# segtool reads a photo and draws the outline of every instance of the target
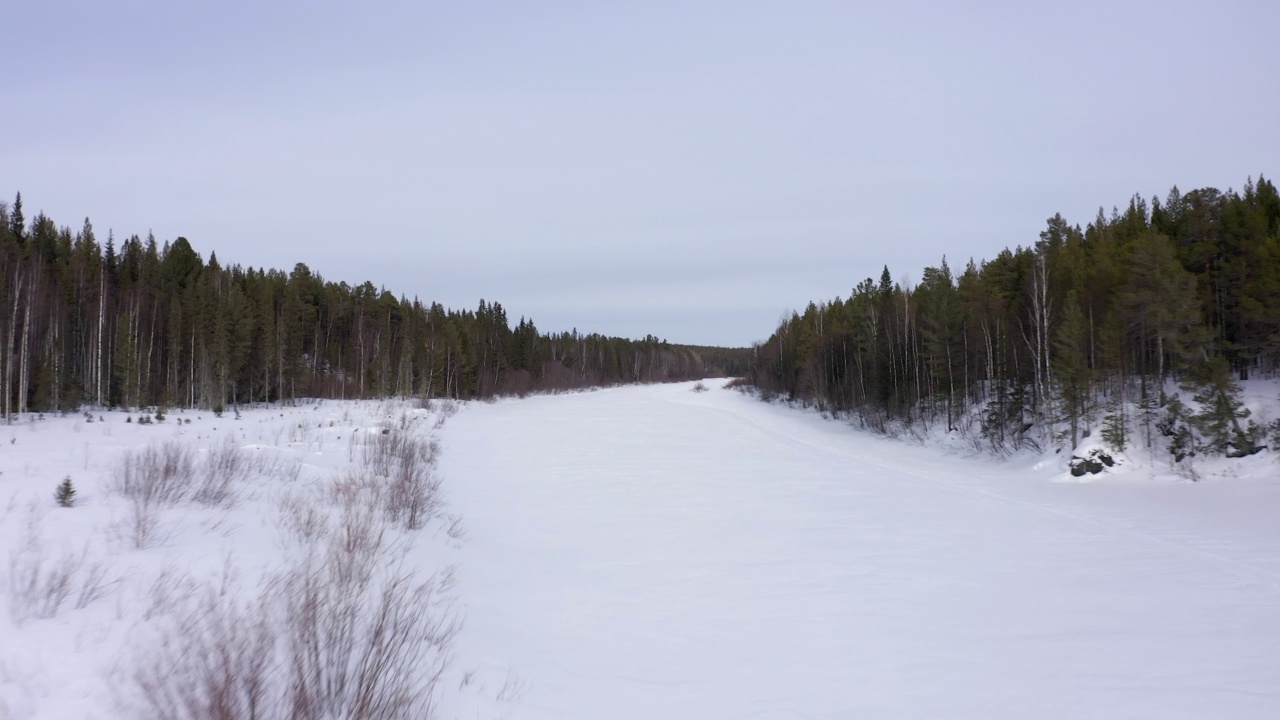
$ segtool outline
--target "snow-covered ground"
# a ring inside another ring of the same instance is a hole
[[[391,491],[358,483],[380,438],[439,439],[443,499],[420,530],[389,514],[377,550],[379,572],[436,581],[430,616],[463,620],[461,630],[435,659],[453,658],[436,689],[438,718],[1280,718],[1280,465],[1270,452],[1227,463],[1203,462],[1195,484],[1142,457],[1094,482],[1073,481],[1060,455],[997,460],[875,437],[810,413],[761,402],[708,381],[709,392],[691,392],[692,384],[636,387],[466,405],[453,417],[443,403],[422,411],[412,402],[332,402],[247,410],[240,419],[175,411],[161,424],[125,423],[126,412],[27,420],[0,429],[0,718],[134,718],[139,682],[188,644],[165,633],[228,596],[252,611],[262,586],[278,588],[334,537],[350,537],[350,520],[390,507]],[[110,489],[130,456],[167,442],[191,448],[195,477],[229,453],[239,456],[231,502],[191,499],[157,507],[158,524],[139,549],[135,503]],[[71,590],[51,612],[44,594],[14,592],[32,577],[33,557],[44,579],[68,567]],[[75,508],[56,507],[53,489],[67,475],[79,490]]]
[[[173,410],[163,421],[144,424],[138,412],[98,412],[61,417],[33,415],[0,428],[0,719],[246,717],[244,692],[253,686],[253,669],[270,678],[257,689],[259,708],[274,708],[291,690],[289,649],[328,631],[331,648],[346,643],[346,665],[321,651],[309,666],[320,686],[342,672],[354,678],[358,652],[370,648],[380,602],[388,592],[416,614],[414,622],[388,623],[417,655],[416,676],[427,678],[447,660],[455,619],[449,569],[456,561],[460,526],[435,488],[432,438],[454,407],[444,402],[423,410],[418,402],[313,402],[291,407],[244,409],[242,416]],[[394,480],[410,477],[427,493],[417,495],[419,514],[410,517]],[[207,696],[225,688],[242,693],[222,715],[210,711]],[[55,504],[55,487],[69,476],[76,491],[72,508]],[[380,697],[405,699],[429,686],[425,679],[405,694],[384,685]],[[415,659],[393,649],[371,654],[393,663]],[[439,683],[440,694],[461,682],[450,668]],[[330,708],[351,698],[325,697]],[[356,604],[363,608],[357,616],[342,613]]]
[[[1058,456],[999,462],[878,438],[804,412],[760,402],[714,384],[703,394],[685,385],[638,387],[470,406],[444,428],[442,465],[454,505],[468,522],[460,585],[468,621],[457,660],[499,679],[509,669],[516,692],[508,714],[521,718],[1280,718],[1280,467],[1269,452],[1202,472],[1203,482],[1189,484],[1156,464],[1090,483],[1071,482]]]

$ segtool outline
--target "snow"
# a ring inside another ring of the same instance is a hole
[[[448,516],[402,538],[407,561],[424,574],[457,565],[456,608],[464,622],[440,696],[440,718],[1127,718],[1280,717],[1280,466],[1270,451],[1236,461],[1201,461],[1193,484],[1142,452],[1093,483],[1069,482],[1064,456],[1049,454],[1000,460],[877,437],[804,411],[760,402],[708,380],[709,392],[691,392],[691,382],[467,404],[451,418],[444,406],[418,411],[414,402],[326,402],[245,410],[242,419],[175,410],[162,425],[124,423],[125,412],[25,420],[0,432],[0,718],[128,718],[119,708],[135,658],[158,629],[153,588],[165,571],[204,584],[231,574],[247,590],[298,557],[300,542],[281,527],[283,498],[312,493],[359,463],[359,447],[389,422],[440,441],[446,512],[461,517],[465,534],[446,532]],[[152,546],[136,550],[122,531],[128,504],[105,490],[126,452],[162,441],[188,442],[203,458],[227,439],[245,452],[273,459],[240,484],[241,501],[230,509],[187,504],[163,511],[163,536]],[[77,609],[74,596],[51,618],[14,618],[11,569],[31,559],[31,525],[47,558],[85,555],[81,574],[97,562],[107,572],[102,595]],[[79,489],[76,508],[57,508],[51,494],[67,474]],[[1245,388],[1256,414],[1274,410],[1275,385]]]
[[[1236,462],[1233,478],[1210,473],[1193,485],[1152,464],[1090,484],[1053,482],[1067,476],[1063,457],[1021,457],[1001,462],[878,438],[838,423],[720,389],[695,394],[688,384],[623,389],[471,406],[445,427],[443,467],[471,536],[461,562],[467,626],[458,661],[518,676],[522,692],[505,709],[520,718],[1280,717],[1280,472],[1268,453]]]
[[[313,402],[294,407],[245,409],[241,418],[191,411],[171,411],[163,422],[141,425],[141,413],[103,412],[61,417],[32,415],[0,431],[0,718],[115,718],[140,716],[135,676],[149,664],[168,657],[157,644],[210,594],[242,606],[257,596],[264,583],[298,567],[310,554],[310,544],[285,522],[289,507],[314,509],[325,522],[335,514],[327,496],[334,480],[360,467],[364,446],[386,427],[404,426],[427,438],[449,406],[421,411],[414,402]],[[206,506],[189,500],[155,510],[160,522],[150,543],[137,548],[129,502],[108,490],[130,453],[169,446],[188,449],[198,470],[223,448],[237,449],[243,462],[234,487],[239,501],[225,506]],[[449,517],[444,512],[424,532],[391,532],[383,550],[389,561],[406,552],[405,572],[423,581],[445,571],[456,559],[456,542],[444,531]],[[53,592],[36,591],[37,605],[22,601],[22,578],[36,577],[42,587],[62,569],[71,577],[69,597],[55,608],[45,601]],[[74,508],[56,507],[53,489],[69,475],[77,491]],[[450,598],[440,596],[442,614]]]

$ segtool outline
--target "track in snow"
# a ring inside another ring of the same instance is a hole
[[[1280,486],[1273,478],[1193,485],[1132,478],[1085,485],[1048,483],[1051,471],[1032,471],[1026,464],[962,458],[873,437],[795,410],[766,405],[712,384],[709,393],[690,393],[690,385],[652,386],[470,405],[445,427],[444,473],[454,507],[466,520],[469,539],[461,559],[467,623],[457,661],[477,669],[473,685],[491,706],[451,708],[459,714],[506,712],[518,718],[1280,717],[1280,521]]]

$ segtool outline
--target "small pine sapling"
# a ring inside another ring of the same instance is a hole
[[[1196,447],[1195,438],[1188,420],[1188,411],[1177,395],[1167,398],[1164,415],[1157,423],[1157,428],[1168,440],[1168,449],[1174,463],[1180,463],[1187,458],[1196,456]]]
[[[55,493],[55,500],[60,507],[69,508],[74,506],[75,502],[76,490],[70,477],[68,475],[58,486]]]
[[[1125,408],[1115,395],[1108,404],[1101,434],[1102,438],[1113,451],[1118,453],[1124,451],[1127,445],[1128,437]]]

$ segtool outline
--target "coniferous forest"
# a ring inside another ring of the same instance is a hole
[[[1134,196],[1123,210],[1101,211],[1084,229],[1055,214],[1032,246],[1004,250],[992,259],[953,268],[944,256],[938,266],[925,268],[914,287],[895,282],[889,269],[854,286],[849,297],[814,303],[783,321],[769,340],[756,346],[748,378],[764,395],[802,401],[884,433],[938,428],[966,434],[975,445],[1006,453],[1022,447],[1076,446],[1085,435],[1097,430],[1114,449],[1160,443],[1178,460],[1198,452],[1246,455],[1261,448],[1268,429],[1253,422],[1241,405],[1239,380],[1275,376],[1280,363],[1280,197],[1273,183],[1261,178],[1246,183],[1242,193],[1207,188],[1181,193],[1175,186],[1163,201]]]
[[[544,333],[523,317],[513,326],[502,304],[481,300],[476,311],[458,311],[400,296],[374,286],[327,282],[299,262],[289,273],[204,261],[185,238],[159,244],[154,237],[99,241],[88,218],[77,233],[41,213],[27,222],[20,197],[0,207],[0,364],[5,418],[28,411],[65,411],[85,406],[221,408],[307,397],[346,398],[409,396],[473,398],[634,382],[660,382],[715,376],[742,376],[766,398],[781,397],[809,404],[881,432],[943,428],[998,452],[1060,444],[1071,447],[1096,430],[1116,449],[1163,440],[1176,458],[1203,452],[1245,455],[1261,448],[1269,429],[1254,424],[1242,406],[1237,380],[1274,376],[1280,366],[1280,193],[1262,177],[1239,192],[1205,188],[1147,200],[1135,195],[1123,210],[1101,211],[1084,229],[1055,214],[1035,242],[954,271],[945,257],[913,286],[895,282],[889,268],[855,285],[849,297],[814,303],[785,320],[768,340],[746,350],[674,345],[651,336],[639,341],[574,332]]]
[[[19,194],[11,206],[0,202],[0,370],[5,418],[30,411],[67,411],[86,405],[101,407],[203,407],[219,411],[243,403],[287,401],[297,398],[360,398],[398,396],[474,398],[635,382],[655,382],[744,373],[748,350],[680,346],[653,337],[631,340],[576,332],[544,333],[523,316],[514,326],[501,303],[481,300],[475,311],[459,311],[395,295],[368,282],[358,286],[328,282],[299,262],[290,272],[221,264],[213,253],[206,262],[184,237],[158,244],[155,237],[99,240],[88,218],[75,233],[41,213],[27,221]]]

